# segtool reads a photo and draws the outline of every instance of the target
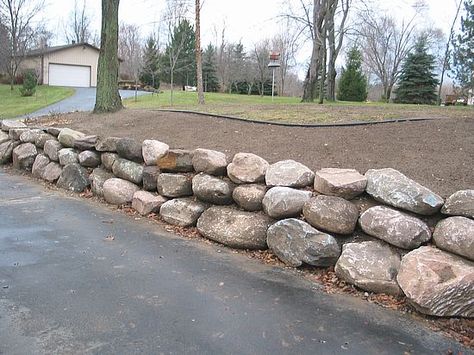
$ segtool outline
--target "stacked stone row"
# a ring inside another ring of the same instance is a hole
[[[288,266],[297,267],[305,264],[320,267],[334,266],[338,277],[366,291],[405,296],[422,313],[439,316],[474,317],[474,190],[457,191],[445,201],[438,195],[394,169],[370,169],[363,175],[356,170],[327,168],[314,172],[302,164],[290,159],[271,164],[255,154],[238,152],[230,162],[224,153],[206,149],[187,150],[171,149],[167,144],[154,140],[137,141],[127,138],[89,136],[67,128],[29,128],[19,122],[3,121],[0,134],[0,164],[13,163],[14,168],[31,171],[33,175],[71,191],[82,192],[89,186],[94,194],[115,205],[129,204],[142,215],[156,213],[167,223],[183,227],[195,226],[204,237],[233,248],[252,249],[269,249]],[[425,221],[428,216],[441,215],[445,216],[436,225],[433,232]],[[372,207],[364,208],[357,201],[368,194]],[[365,235],[364,241],[350,242],[353,233]]]

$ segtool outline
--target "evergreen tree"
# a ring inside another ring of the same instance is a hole
[[[464,0],[464,9],[465,13],[461,18],[461,32],[454,42],[453,65],[454,72],[457,80],[464,92],[470,90],[474,90],[474,0]]]
[[[219,82],[217,76],[217,60],[216,55],[217,51],[215,47],[210,43],[205,50],[203,54],[203,73],[204,91],[209,92],[217,92],[219,89]]]
[[[337,98],[341,101],[354,101],[361,102],[366,100],[367,96],[367,80],[362,71],[362,56],[360,51],[357,47],[353,47],[348,53],[346,68],[342,70],[341,77],[339,81],[338,92]]]
[[[156,42],[152,35],[147,40],[144,48],[143,57],[143,65],[142,69],[140,73],[140,81],[144,84],[154,87],[156,89],[158,89],[160,85],[159,74],[159,55]]]
[[[395,92],[396,96],[394,102],[398,103],[421,104],[436,104],[436,90],[438,83],[434,72],[435,66],[435,58],[427,52],[426,38],[420,37],[417,42],[414,51],[408,55],[403,65],[399,81],[398,87]]]

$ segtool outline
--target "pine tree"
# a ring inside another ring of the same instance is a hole
[[[338,100],[343,101],[352,101],[361,102],[366,100],[367,96],[367,80],[362,71],[362,56],[360,51],[357,47],[353,47],[348,53],[346,68],[343,68],[338,88]]]
[[[159,55],[156,42],[154,38],[151,35],[147,40],[144,48],[143,57],[143,65],[142,69],[140,73],[140,81],[145,84],[151,86],[156,89],[158,89],[160,85],[159,74]]]
[[[219,82],[217,76],[217,62],[216,55],[217,51],[215,47],[210,43],[205,50],[203,54],[203,73],[204,91],[209,92],[217,92],[219,89]]]
[[[413,51],[407,57],[403,65],[399,81],[398,87],[395,91],[396,97],[394,102],[398,103],[419,104],[435,104],[437,99],[436,90],[438,83],[434,72],[435,66],[435,58],[427,52],[426,38],[421,37],[418,40]]]
[[[465,14],[461,18],[461,32],[454,42],[453,65],[454,72],[457,80],[464,92],[471,90],[474,90],[474,4],[473,0],[464,0],[464,8]]]

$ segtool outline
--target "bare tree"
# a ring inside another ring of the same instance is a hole
[[[7,48],[8,63],[6,71],[10,79],[10,86],[12,91],[17,73],[24,58],[26,52],[32,44],[35,34],[36,24],[35,22],[44,6],[44,0],[0,0],[0,19],[7,30],[8,41],[5,45]]]
[[[270,46],[270,42],[267,38],[254,45],[253,52],[253,59],[257,70],[259,86],[259,90],[260,96],[264,96],[264,92],[265,82],[267,81],[269,74],[268,66],[269,62]]]
[[[200,19],[200,13],[202,5],[201,0],[195,0],[195,50],[196,62],[197,80],[197,84],[198,104],[204,104],[205,102],[203,85],[202,64],[201,40]]]
[[[289,28],[292,26],[286,25],[286,29],[272,39],[272,49],[276,51],[280,54],[280,66],[277,70],[278,86],[278,94],[281,96],[285,95],[285,85],[287,78],[288,72],[294,64],[295,60],[295,55],[298,48],[299,41],[298,40],[298,31],[294,29],[292,30]]]
[[[71,11],[65,27],[65,36],[68,43],[87,43],[92,39],[91,24],[92,19],[87,12],[87,0],[82,0],[82,5],[76,0],[74,2],[74,7]]]
[[[135,101],[137,98],[137,93],[139,77],[142,66],[142,40],[138,26],[130,24],[122,24],[119,26],[118,47],[118,55],[122,62],[120,66],[120,74],[125,76],[134,80],[135,84]]]

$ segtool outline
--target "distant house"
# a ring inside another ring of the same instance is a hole
[[[30,69],[35,70],[39,78],[40,83],[52,86],[91,87],[97,86],[97,71],[99,52],[98,48],[87,43],[74,43],[69,45],[46,47],[33,50],[26,53],[26,57],[21,64],[21,69],[24,70]]]

